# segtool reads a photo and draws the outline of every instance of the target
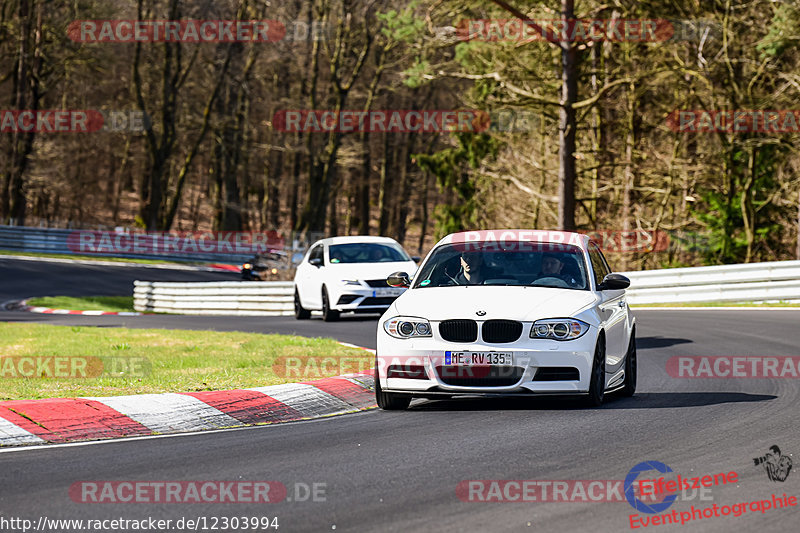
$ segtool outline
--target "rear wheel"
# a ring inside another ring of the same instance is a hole
[[[339,316],[339,311],[334,310],[330,308],[330,304],[327,289],[323,286],[322,295],[322,307],[323,321],[330,322],[338,320]]]
[[[623,396],[630,397],[634,395],[637,383],[637,359],[635,335],[635,329],[632,330],[628,350],[626,355],[625,370],[625,379],[623,387],[620,392]]]
[[[300,300],[298,292],[296,288],[294,295],[294,306],[295,318],[299,320],[307,319],[311,317],[311,312],[303,307]]]
[[[381,388],[376,361],[376,367],[374,377],[376,400],[378,407],[384,410],[404,410],[408,408],[412,398],[407,396],[383,392]]]
[[[590,386],[588,396],[585,403],[591,407],[598,407],[602,405],[605,395],[605,338],[601,335],[598,339],[594,356],[592,369],[590,377]]]

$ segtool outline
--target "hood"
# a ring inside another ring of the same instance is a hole
[[[342,279],[352,279],[363,280],[384,279],[395,272],[402,271],[408,273],[410,277],[416,273],[417,265],[413,262],[403,262],[361,263],[329,263],[326,267],[332,277],[338,276]]]
[[[575,316],[578,312],[596,301],[596,296],[590,291],[540,287],[478,286],[450,286],[446,287],[420,288],[409,290],[396,300],[394,305],[398,315],[423,317],[433,321],[459,318],[480,320],[505,319],[524,321],[533,321],[545,318],[563,318]],[[478,317],[476,311],[486,311],[485,315]]]

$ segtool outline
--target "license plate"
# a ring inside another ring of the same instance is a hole
[[[454,351],[445,351],[445,365],[486,365],[513,366],[513,352],[482,352],[464,351],[460,352]]]
[[[397,296],[401,295],[405,289],[403,288],[389,288],[385,289],[377,289],[373,291],[373,297]]]

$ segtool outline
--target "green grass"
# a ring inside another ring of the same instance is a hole
[[[42,297],[32,298],[28,300],[28,305],[36,307],[44,307],[56,309],[61,309],[87,311],[133,312],[133,296],[98,296],[78,297],[56,296],[54,297]]]
[[[189,262],[185,261],[178,261],[146,259],[102,256],[100,255],[79,255],[51,253],[43,253],[19,251],[0,250],[0,255],[7,255],[64,259],[87,260],[116,262],[146,264],[165,264],[188,265],[202,265],[207,263],[193,261]]]
[[[309,380],[369,369],[375,356],[363,350],[341,346],[335,340],[292,336],[228,332],[54,326],[42,324],[0,323],[0,400],[7,400],[85,396],[108,396],[150,393],[204,391],[254,387]],[[74,372],[72,377],[53,377],[56,361],[45,357],[72,357],[66,361],[67,369],[77,360],[95,377],[82,377],[81,372]],[[20,373],[31,373],[31,362],[22,363],[24,357],[38,358],[45,364],[34,371],[38,377],[19,377]],[[127,366],[128,372],[119,371]]]
[[[744,307],[800,307],[800,304],[796,303],[781,303],[783,302],[771,303],[743,302],[698,302],[696,303],[666,303],[644,304],[635,304],[631,305],[632,308],[641,307]]]

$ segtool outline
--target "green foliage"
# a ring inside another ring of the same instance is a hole
[[[410,88],[415,89],[423,85],[425,82],[424,75],[430,74],[431,68],[429,62],[416,57],[413,65],[403,73],[405,77],[404,84]]]
[[[741,207],[743,191],[742,184],[751,171],[755,174],[753,184],[751,188],[754,213],[754,248],[764,247],[773,248],[778,245],[781,228],[776,221],[775,207],[771,202],[771,197],[781,188],[775,177],[778,166],[782,164],[789,147],[785,145],[772,144],[759,147],[754,151],[755,163],[751,162],[751,152],[739,146],[733,148],[732,158],[735,191],[731,195],[726,191],[707,191],[703,196],[703,201],[695,209],[694,214],[707,228],[709,237],[708,246],[701,250],[705,262],[710,264],[743,262],[746,258],[747,240],[744,231],[744,221]]]
[[[393,9],[383,13],[378,13],[375,17],[385,25],[380,31],[385,37],[392,41],[408,43],[416,42],[425,32],[425,25],[424,20],[415,13],[419,4],[419,0],[414,0],[410,2],[399,12]]]
[[[477,169],[486,157],[496,158],[499,145],[497,140],[484,133],[459,132],[454,134],[458,145],[433,154],[418,154],[414,156],[420,168],[428,171],[437,178],[437,184],[442,188],[453,192],[455,196],[453,203],[437,205],[434,215],[436,220],[436,234],[437,238],[447,234],[475,226],[478,220],[480,202],[477,196],[479,177],[470,169]]]
[[[757,48],[761,53],[763,58],[767,56],[776,57],[780,57],[789,47],[796,47],[800,40],[800,32],[797,31],[800,26],[800,8],[792,2],[777,4],[767,35],[757,44]]]

